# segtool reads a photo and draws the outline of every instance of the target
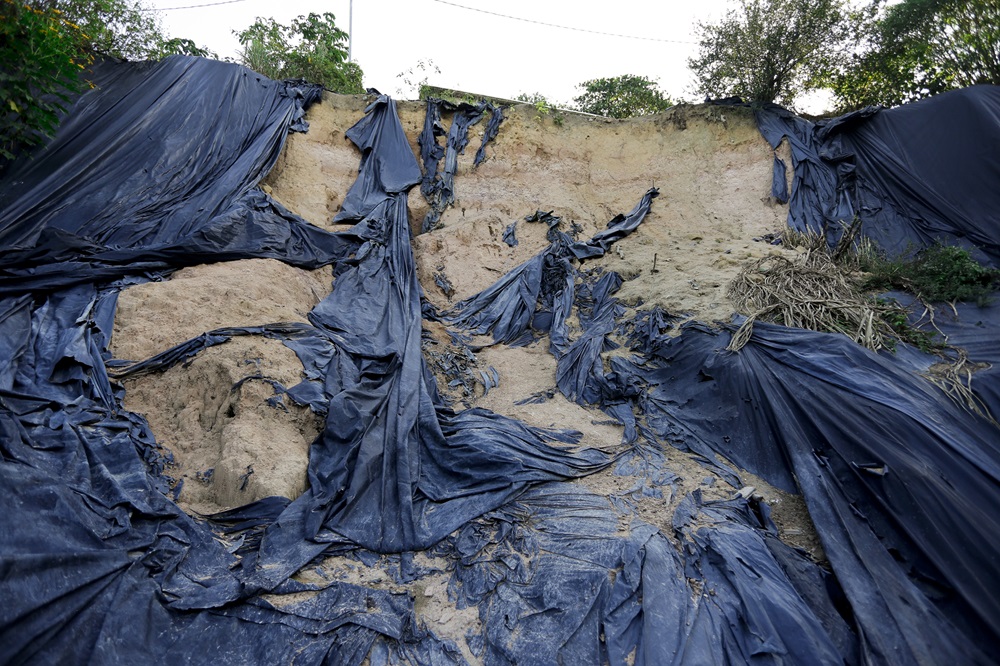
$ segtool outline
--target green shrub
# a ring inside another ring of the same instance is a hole
[[[238,57],[240,63],[272,79],[304,78],[337,93],[359,94],[364,92],[361,68],[354,62],[348,61],[347,43],[348,35],[335,25],[335,16],[327,11],[321,15],[313,13],[297,17],[290,26],[283,25],[270,18],[258,17],[250,27],[235,33],[242,47]]]
[[[864,287],[875,290],[899,289],[911,292],[930,302],[974,301],[982,305],[988,302],[994,290],[1000,282],[1000,271],[982,266],[963,248],[937,243],[917,253],[912,259],[891,259],[878,255],[871,255],[860,268],[869,274]]]

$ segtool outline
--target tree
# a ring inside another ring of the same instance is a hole
[[[904,0],[887,8],[877,1],[869,7],[870,19],[856,53],[845,66],[831,75],[829,79],[841,108],[848,109],[873,104],[892,106],[952,89],[983,83],[1000,84],[1000,0]]]
[[[834,63],[842,58],[852,24],[843,0],[740,0],[737,7],[729,10],[717,24],[698,23],[699,54],[687,62],[698,80],[695,92],[713,98],[738,96],[753,103],[777,102],[791,106],[797,95],[814,85],[817,78],[834,67]]]
[[[166,37],[161,30],[155,14],[140,4],[140,0],[0,0],[0,170],[23,148],[40,144],[53,134],[72,97],[88,87],[85,72],[97,54],[127,59],[156,59],[175,53],[194,55],[211,55],[207,50],[198,48],[191,40]]]
[[[335,26],[335,15],[327,12],[321,15],[313,13],[297,17],[289,27],[279,24],[274,19],[258,17],[252,25],[236,34],[242,48],[239,54],[239,61],[249,68],[272,79],[303,78],[322,85],[333,92],[352,94],[365,92],[362,83],[362,71],[356,63],[347,61],[346,39],[349,35]]]
[[[616,118],[624,118],[652,114],[668,108],[674,104],[656,87],[656,82],[645,77],[627,74],[615,77],[595,79],[583,82],[577,86],[586,92],[574,99],[578,110],[588,113]]]
[[[129,60],[154,60],[174,54],[194,55],[216,57],[213,53],[197,46],[190,40],[182,38],[171,38],[162,31],[157,12],[143,4],[141,0],[29,0],[30,4],[44,10],[58,10],[65,19],[78,27],[86,37],[79,46],[88,52]]]
[[[159,60],[170,55],[182,55],[204,57],[212,59],[217,59],[217,54],[207,48],[199,47],[192,40],[184,38],[165,38],[151,55],[153,59]]]
[[[80,50],[80,45],[87,37],[76,24],[66,19],[59,10],[38,8],[23,4],[18,0],[0,0],[0,171],[22,147],[39,144],[54,132],[71,94],[80,90],[85,85],[78,75],[92,60]]]

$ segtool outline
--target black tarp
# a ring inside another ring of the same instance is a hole
[[[789,224],[794,228],[839,236],[844,222],[850,223],[855,215],[862,220],[862,231],[892,255],[907,253],[939,241],[962,245],[977,251],[977,256],[997,267],[1000,263],[1000,164],[995,157],[1000,140],[1000,86],[981,85],[945,93],[927,100],[890,109],[869,108],[829,120],[810,122],[774,105],[756,111],[760,131],[774,148],[786,137],[790,144],[795,177],[790,201]],[[785,174],[776,170],[776,191]]]
[[[656,189],[588,242],[555,230],[550,247],[493,286],[441,316],[444,320],[504,343],[527,344],[546,337],[558,361],[560,391],[582,403],[595,403],[626,428],[617,454],[574,448],[578,433],[538,429],[479,408],[453,412],[443,403],[420,351],[421,317],[432,314],[421,298],[410,242],[405,193],[422,179],[390,99],[379,96],[348,134],[361,153],[361,169],[337,219],[356,223],[347,233],[331,234],[306,224],[255,188],[315,93],[301,84],[271,82],[238,66],[178,56],[154,65],[119,65],[104,71],[101,88],[81,97],[50,147],[12,166],[0,188],[0,511],[0,663],[373,663],[465,663],[461,648],[418,621],[414,597],[384,585],[300,582],[291,576],[327,555],[353,558],[362,566],[384,566],[400,586],[446,573],[453,602],[477,609],[481,627],[469,627],[464,646],[485,663],[987,663],[997,642],[997,428],[960,410],[948,397],[889,356],[869,354],[841,338],[760,325],[741,354],[723,352],[729,333],[692,324],[672,339],[670,316],[651,309],[624,323],[614,295],[622,278],[586,266],[648,217]],[[158,372],[240,334],[281,339],[302,360],[305,379],[286,393],[325,418],[326,427],[310,448],[309,489],[294,501],[273,497],[198,521],[178,509],[164,475],[165,453],[142,418],[122,408],[123,390],[109,373]],[[118,290],[187,264],[270,256],[304,268],[334,264],[335,287],[302,324],[271,323],[209,332],[150,359],[111,360],[108,348]],[[734,462],[806,497],[833,572],[779,541],[767,504],[742,491]],[[692,450],[733,489],[732,500],[706,502],[697,490],[675,500],[681,484],[663,452],[669,444]],[[572,479],[612,465],[625,490],[600,497]],[[633,353],[600,363],[615,334],[630,341]],[[419,549],[447,564],[436,572],[414,562]],[[639,519],[637,501],[661,501],[662,513]],[[567,322],[574,316],[582,327],[574,340]]]
[[[458,166],[458,157],[469,143],[469,129],[479,122],[488,110],[490,117],[472,165],[477,166],[486,158],[486,147],[497,135],[503,119],[503,108],[486,101],[473,105],[463,101],[457,104],[437,98],[427,98],[424,126],[418,140],[420,148],[423,173],[420,190],[430,207],[421,224],[421,232],[428,232],[438,227],[443,212],[455,202],[455,178]],[[451,114],[452,120],[449,129],[445,131],[442,113]],[[442,135],[447,138],[444,147],[437,141]],[[439,169],[442,158],[445,164]]]
[[[843,586],[871,656],[886,663],[917,663],[929,656],[931,662],[985,662],[984,652],[1000,638],[996,544],[1000,536],[1000,523],[994,510],[1000,497],[1000,428],[968,413],[927,380],[901,367],[893,357],[874,354],[841,336],[757,324],[749,344],[738,353],[725,351],[731,334],[695,324],[675,338],[664,336],[650,341],[648,360],[637,364],[622,362],[615,369],[636,374],[648,385],[642,406],[647,426],[667,441],[677,438],[695,451],[719,455],[781,487],[802,492],[835,574]]]
[[[271,82],[243,68],[197,58],[170,58],[156,65],[117,65],[99,89],[81,98],[51,145],[8,171],[0,228],[3,242],[2,385],[0,389],[5,516],[2,534],[4,610],[0,661],[133,663],[142,659],[275,663],[328,660],[355,664],[386,639],[388,660],[432,661],[447,645],[413,625],[412,600],[354,586],[331,584],[311,603],[273,607],[260,598],[260,591],[295,592],[287,578],[317,555],[340,544],[397,552],[424,548],[539,481],[573,477],[608,465],[607,454],[548,445],[576,441],[576,433],[541,431],[484,410],[449,411],[441,402],[420,353],[421,307],[406,217],[406,191],[419,181],[419,168],[402,134],[392,101],[381,97],[349,135],[362,152],[361,173],[339,217],[358,221],[348,233],[326,234],[286,212],[255,187],[279,153],[286,133],[312,96],[296,85]],[[123,372],[157,371],[239,334],[283,338],[302,358],[308,380],[288,393],[328,415],[328,426],[311,451],[308,492],[293,503],[264,501],[241,510],[238,525],[254,525],[254,546],[231,555],[208,524],[188,518],[168,497],[162,453],[142,418],[121,409],[121,390],[106,374],[107,346],[118,288],[191,263],[272,256],[305,268],[336,263],[338,288],[309,315],[313,325],[279,325],[213,331]]]

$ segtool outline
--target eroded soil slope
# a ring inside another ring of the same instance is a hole
[[[485,122],[473,127],[455,179],[456,203],[442,214],[440,229],[414,237],[418,273],[427,298],[442,309],[483,289],[546,246],[546,225],[523,220],[538,209],[561,217],[564,231],[578,224],[581,238],[588,238],[619,213],[627,213],[651,186],[661,191],[644,223],[605,257],[589,263],[619,272],[627,280],[618,295],[630,308],[658,305],[671,313],[707,322],[729,320],[733,310],[724,291],[744,262],[771,253],[789,253],[760,239],[783,228],[788,209],[770,198],[773,157],[747,110],[707,106],[679,107],[655,116],[621,121],[571,114],[555,119],[523,104],[506,110],[498,138],[487,147],[487,159],[476,169],[471,165]],[[181,505],[203,513],[226,509],[271,494],[293,497],[304,489],[309,445],[323,425],[316,416],[280,397],[274,385],[290,386],[301,378],[302,368],[294,354],[275,341],[234,341],[204,352],[188,365],[126,382],[126,407],[146,415],[160,442],[174,453]],[[121,295],[113,343],[116,357],[140,360],[213,328],[305,320],[306,312],[330,291],[330,269],[307,273],[273,261],[223,263],[179,271],[171,280],[128,288]],[[607,416],[568,401],[555,390],[555,362],[544,339],[524,348],[488,347],[470,358],[450,359],[473,378],[495,371],[497,387],[445,391],[459,405],[479,405],[539,426],[580,429],[584,445],[612,450],[621,444],[621,427],[607,424]],[[310,133],[292,135],[264,189],[315,226],[336,230],[332,220],[358,172],[359,153],[343,134],[364,114],[365,98],[328,95],[309,111]],[[667,457],[682,481],[676,496],[642,499],[641,515],[649,522],[666,526],[677,498],[698,487],[708,497],[730,497],[733,489],[685,454],[672,450]],[[771,504],[785,539],[823,558],[801,501],[742,474]],[[426,616],[445,635],[474,622],[427,589],[411,590],[419,599],[433,599]],[[450,337],[441,325],[428,323],[425,347],[434,370],[443,378]],[[424,118],[423,103],[400,103],[400,118],[415,153]],[[607,472],[583,480],[593,491],[607,495],[626,490],[631,480]],[[408,197],[413,227],[418,229],[428,207],[416,186]],[[374,573],[343,570],[345,579],[367,581]],[[504,230],[516,222],[516,247],[503,242]],[[547,397],[539,403],[517,404],[536,393]],[[438,285],[443,276],[453,287],[449,294]],[[330,560],[330,571],[344,568]]]

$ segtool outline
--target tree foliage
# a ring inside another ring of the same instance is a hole
[[[126,59],[157,59],[176,53],[192,55],[213,55],[187,39],[167,37],[161,30],[155,13],[144,7],[139,0],[0,0],[0,169],[22,148],[39,144],[54,132],[71,97],[88,86],[85,70],[97,54]]]
[[[0,0],[0,169],[21,147],[38,144],[55,130],[70,94],[79,90],[84,84],[78,75],[92,60],[79,50],[88,37],[76,24],[66,18],[58,9],[33,7],[16,0]]]
[[[698,80],[695,92],[714,98],[737,96],[754,103],[778,102],[789,106],[822,73],[831,70],[843,52],[847,35],[851,32],[852,21],[843,0],[739,0],[736,7],[728,10],[719,23],[698,23],[699,45],[698,55],[687,62]]]
[[[87,37],[79,46],[88,52],[129,60],[154,60],[175,54],[215,57],[213,53],[197,46],[189,39],[169,37],[162,29],[157,12],[139,0],[29,0],[33,6],[44,9],[58,10],[65,19],[78,26]]]
[[[337,93],[363,93],[362,71],[356,63],[347,61],[346,41],[349,35],[335,26],[335,16],[327,11],[321,15],[314,13],[297,17],[290,26],[283,25],[270,18],[258,17],[252,25],[236,34],[241,46],[239,61],[249,68],[272,79],[304,78]]]
[[[88,37],[84,47],[93,52],[129,60],[148,60],[164,39],[155,12],[145,11],[137,0],[54,0],[48,4],[60,10],[70,20],[79,26]]]
[[[583,82],[576,87],[584,89],[584,93],[574,99],[577,109],[584,112],[615,118],[625,118],[656,113],[672,106],[673,102],[658,89],[656,82],[642,76],[627,74],[615,77],[595,79]]]
[[[895,105],[953,89],[982,83],[1000,84],[1000,0],[905,0],[887,7],[876,1],[869,9],[869,20],[859,42],[857,52],[846,66],[828,78],[839,103],[845,110],[871,104]]]

